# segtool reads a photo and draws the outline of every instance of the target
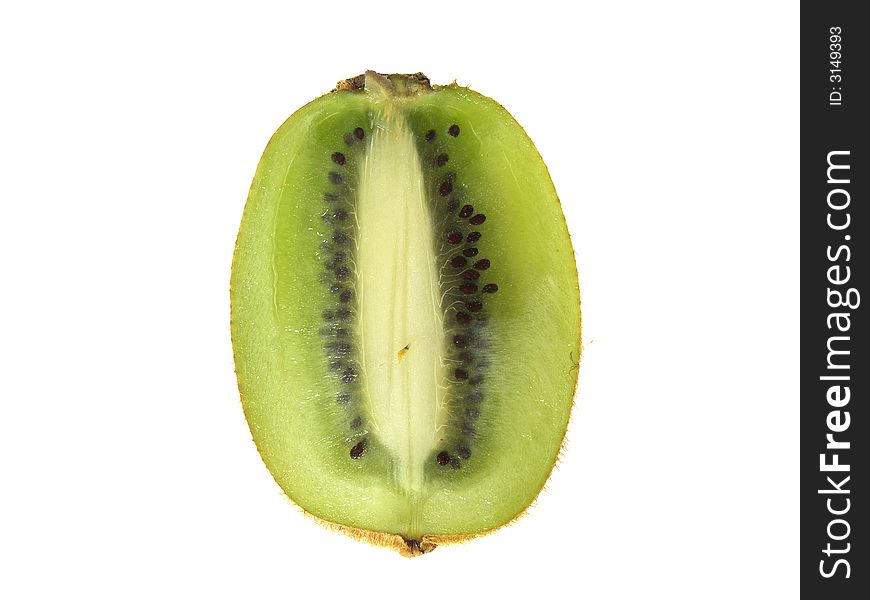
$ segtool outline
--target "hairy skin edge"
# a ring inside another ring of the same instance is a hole
[[[461,543],[490,532],[484,532],[479,534],[459,535],[425,535],[419,540],[405,538],[400,535],[354,528],[324,520],[303,510],[304,514],[312,518],[319,524],[328,529],[342,533],[356,540],[365,542],[375,546],[389,548],[398,552],[403,556],[411,558],[428,553],[443,544]]]
[[[425,535],[419,540],[409,540],[398,534],[365,530],[335,523],[322,519],[300,507],[282,490],[280,490],[289,503],[297,507],[306,515],[325,528],[342,533],[356,540],[365,542],[375,546],[393,549],[403,556],[411,558],[429,553],[440,545],[463,543],[476,538],[484,536],[516,523],[532,510],[540,494],[546,490],[546,486],[567,448],[568,434],[576,407],[576,398],[579,379],[579,367],[584,350],[582,338],[582,309],[578,337],[580,341],[578,358],[568,357],[572,365],[568,368],[576,371],[572,396],[572,403],[565,434],[550,470],[541,489],[531,504],[505,523],[492,529],[472,534],[442,535]],[[339,82],[331,93],[343,90],[356,90],[364,88],[366,73]],[[428,78],[423,73],[419,72],[415,74],[394,76],[416,79],[424,88],[435,89],[443,87],[460,87],[455,81],[447,86],[432,86]],[[570,247],[575,266],[575,275],[579,285],[579,275],[576,265],[576,254],[572,242]],[[563,219],[563,223],[570,242],[571,236],[561,208],[561,200],[556,196]],[[231,262],[231,272],[235,271],[236,254],[234,250]],[[244,400],[240,388],[240,400],[244,412]],[[236,370],[237,386],[240,382],[238,370]],[[229,296],[232,300],[232,277]],[[387,79],[394,75],[379,75]],[[262,459],[262,455],[257,447],[258,454]],[[232,319],[230,337],[232,338]],[[375,74],[371,70],[367,74]],[[544,168],[548,171],[545,163]]]

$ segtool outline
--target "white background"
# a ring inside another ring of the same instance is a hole
[[[34,2],[0,8],[0,209],[2,414],[0,424],[0,596],[6,598],[521,598],[797,598],[798,528],[798,5],[792,2],[581,2],[359,2],[350,3]],[[255,452],[238,400],[228,328],[228,279],[235,234],[257,160],[271,134],[293,110],[367,67],[384,72],[425,72],[436,84],[456,80],[504,103],[537,144],[562,199],[578,258],[584,314],[584,356],[567,452],[530,514],[493,535],[411,560],[322,529],[284,499]]]

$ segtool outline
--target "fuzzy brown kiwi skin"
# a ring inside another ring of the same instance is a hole
[[[300,508],[302,512],[324,527],[344,534],[356,540],[365,542],[375,546],[390,548],[409,558],[420,556],[429,553],[440,545],[463,543],[489,534],[511,525],[523,518],[535,506],[536,498],[531,504],[520,511],[507,522],[495,528],[471,534],[451,535],[425,535],[418,539],[409,539],[397,534],[355,528],[322,519]],[[421,87],[432,90],[443,88],[457,88],[472,89],[468,86],[459,86],[455,81],[445,86],[432,85],[428,77],[421,72],[413,74],[382,74],[367,70],[367,73],[339,81],[330,93],[346,90],[363,90],[366,77],[374,75],[388,80],[394,77],[416,80]],[[571,364],[570,369],[576,372],[572,394],[572,406],[569,412],[565,435],[541,490],[542,493],[567,447],[567,431],[570,427],[576,403],[576,397],[579,378],[579,366],[583,351],[582,334],[582,309],[578,333],[580,354],[577,358],[569,357]],[[562,217],[562,225],[570,240],[571,236],[561,206],[561,199],[556,195]],[[575,268],[575,280],[579,280],[573,243],[569,243]],[[236,256],[234,252],[230,271],[234,271]],[[297,505],[281,490],[282,494],[292,504]],[[241,384],[239,373],[236,369],[237,383]],[[240,399],[244,408],[243,398],[239,384]],[[538,156],[545,168],[550,173],[542,159]],[[232,299],[232,282],[229,293]]]

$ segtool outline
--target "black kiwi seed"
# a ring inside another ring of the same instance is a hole
[[[352,383],[357,379],[358,375],[356,371],[353,367],[347,367],[342,374],[341,378],[344,383]]]
[[[342,221],[346,219],[348,215],[347,211],[343,209],[338,209],[333,213],[333,217],[334,219]]]
[[[433,129],[428,131],[425,135],[425,140],[431,142],[436,136],[436,131]]]
[[[443,153],[436,157],[436,165],[440,167],[445,165],[448,161],[449,160],[449,156],[447,154]]]
[[[465,336],[457,334],[458,335],[454,335],[453,340],[454,345],[459,348],[466,348],[468,344],[468,338]]]
[[[464,267],[467,263],[467,259],[462,256],[454,256],[450,262],[451,266],[455,268],[459,268]]]
[[[351,421],[350,425],[351,429],[358,429],[361,425],[362,421],[361,416],[357,416]]]
[[[333,241],[337,244],[341,244],[341,245],[349,243],[349,237],[346,232],[338,230],[334,232],[332,237]]]
[[[335,269],[336,278],[341,281],[347,280],[350,275],[350,270],[345,266],[340,266]]]
[[[447,211],[451,213],[456,210],[458,206],[458,202],[455,198],[451,198],[448,203],[446,207]]]
[[[481,224],[486,220],[486,216],[484,214],[480,213],[475,215],[469,219],[469,223],[476,226]]]
[[[448,132],[452,137],[456,137],[460,134],[460,129],[458,125],[457,124],[453,124],[448,128]]]
[[[467,313],[461,312],[457,312],[456,316],[456,320],[458,324],[465,325],[471,321],[471,317]]]
[[[463,277],[465,280],[472,281],[477,280],[480,276],[480,274],[477,270],[470,269],[463,272]]]
[[[498,287],[497,284],[491,283],[483,286],[482,291],[482,292],[487,293],[494,293],[498,291]]]
[[[463,238],[462,233],[459,231],[454,229],[447,234],[447,239],[448,243],[453,244],[457,244],[461,242]]]
[[[361,140],[364,138],[365,134],[364,130],[360,127],[358,127],[354,129],[353,134],[356,139]]]
[[[340,293],[339,298],[340,302],[345,303],[350,302],[353,296],[353,292],[349,289],[346,289]]]
[[[345,356],[350,354],[353,350],[352,346],[345,342],[332,345],[330,349],[336,354]]]
[[[366,439],[363,439],[350,449],[350,455],[351,459],[357,459],[361,457],[366,449],[367,443]]]
[[[447,465],[450,461],[450,457],[449,453],[445,451],[442,451],[437,454],[436,459],[439,465]]]
[[[467,294],[472,294],[477,292],[478,288],[477,284],[471,283],[463,283],[459,288],[462,293]]]
[[[467,237],[467,241],[470,243],[474,243],[478,241],[481,237],[482,233],[476,231],[470,232]]]
[[[449,195],[453,188],[452,184],[449,180],[445,180],[440,184],[439,189],[439,193],[441,196],[445,196]]]
[[[336,172],[330,172],[328,176],[330,182],[337,185],[343,183],[343,179],[340,173]]]
[[[470,450],[467,447],[461,446],[457,448],[457,453],[461,459],[466,459],[470,458],[471,454]]]
[[[472,312],[476,312],[480,311],[483,307],[482,301],[476,298],[474,299],[470,299],[465,302],[465,307],[468,311]]]
[[[473,212],[473,210],[474,210],[472,205],[464,205],[460,211],[459,216],[461,218],[466,218],[470,216]]]
[[[339,251],[334,254],[334,261],[336,264],[344,262],[347,256],[345,252],[341,251]]]
[[[331,156],[332,161],[339,165],[344,165],[346,162],[346,158],[344,154],[340,152],[334,152]]]
[[[454,370],[454,375],[457,380],[462,381],[468,379],[468,373],[464,369],[458,368]]]
[[[485,259],[485,258],[478,261],[474,264],[474,268],[478,270],[485,270],[489,268],[491,263],[490,263],[489,259]]]
[[[463,250],[463,255],[467,257],[473,257],[477,255],[479,250],[475,247],[470,247]]]

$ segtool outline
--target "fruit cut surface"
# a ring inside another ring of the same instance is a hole
[[[298,110],[276,131],[258,166],[239,231],[231,281],[231,324],[236,368],[243,406],[256,446],[274,478],[291,499],[316,517],[349,528],[395,535],[418,547],[420,539],[481,534],[509,522],[531,503],[549,476],[564,436],[575,389],[580,348],[580,304],[574,256],[558,199],[544,164],[524,131],[498,103],[456,85],[433,88],[423,76],[385,76],[368,72]]]

